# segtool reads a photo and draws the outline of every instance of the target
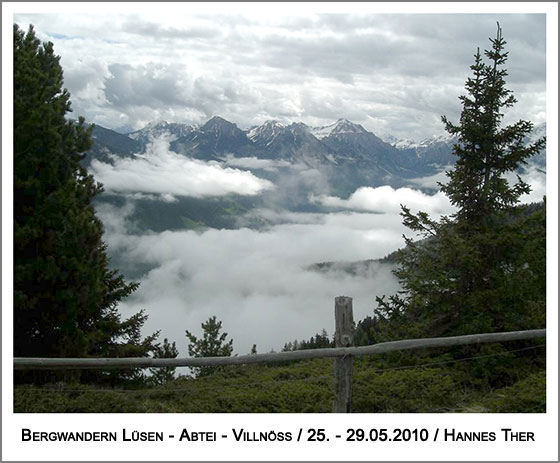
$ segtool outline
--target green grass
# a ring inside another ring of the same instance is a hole
[[[331,413],[334,392],[333,362],[330,358],[281,364],[226,367],[209,376],[198,378],[181,377],[163,386],[140,389],[112,389],[89,385],[76,385],[16,386],[14,393],[14,412],[37,413],[65,413],[69,412],[88,413],[263,413]],[[511,383],[499,388],[481,386],[461,368],[447,365],[417,366],[424,361],[421,357],[408,359],[410,365],[396,369],[389,366],[393,363],[380,357],[375,359],[357,358],[354,363],[352,412],[369,413],[514,412],[543,412],[546,405],[546,379],[544,370],[537,367],[516,369],[524,373],[511,378]]]
[[[545,371],[538,371],[512,385],[493,391],[484,397],[466,407],[463,411],[498,413],[546,413],[546,375]]]

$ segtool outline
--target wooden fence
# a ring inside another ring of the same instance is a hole
[[[487,333],[448,337],[412,339],[380,343],[367,346],[353,347],[353,326],[352,297],[341,296],[335,298],[335,347],[264,354],[256,354],[228,357],[178,358],[162,359],[146,358],[14,358],[13,366],[15,370],[32,369],[89,369],[134,368],[186,367],[219,366],[281,362],[321,358],[334,358],[335,397],[333,403],[333,412],[345,413],[350,412],[354,356],[372,355],[403,350],[501,342],[546,337],[546,329],[493,333]]]

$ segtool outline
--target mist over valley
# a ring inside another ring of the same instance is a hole
[[[373,314],[376,296],[393,294],[400,288],[392,272],[395,263],[379,260],[403,246],[402,234],[408,233],[399,214],[401,203],[436,217],[454,212],[446,196],[439,192],[438,182],[446,182],[446,172],[454,161],[452,137],[433,136],[418,143],[393,139],[386,142],[361,126],[342,118],[326,127],[310,127],[302,123],[283,124],[273,121],[243,130],[223,118],[214,117],[201,126],[161,122],[125,135],[96,125],[93,132],[94,144],[85,161],[89,169],[106,190],[96,201],[96,212],[103,222],[111,263],[128,278],[141,282],[140,288],[119,307],[125,315],[143,308],[149,315],[145,331],[161,329],[162,335],[178,342],[179,351],[185,354],[184,329],[195,330],[210,316],[216,315],[234,341],[234,353],[246,354],[255,343],[259,352],[278,351],[288,341],[307,339],[323,329],[333,334],[333,297],[345,295],[353,296],[356,321]],[[541,201],[545,190],[545,153],[520,172],[534,187],[526,202]],[[534,132],[538,135],[546,130],[543,124]]]

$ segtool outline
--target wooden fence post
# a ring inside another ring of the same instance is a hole
[[[351,410],[351,400],[353,365],[353,360],[351,354],[340,358],[335,358],[334,365],[335,396],[333,406],[333,413],[349,413]],[[352,301],[351,297],[340,296],[335,298],[335,347],[348,347],[353,346],[353,333],[354,325],[353,320]]]

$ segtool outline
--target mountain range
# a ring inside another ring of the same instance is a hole
[[[140,130],[124,134],[96,125],[92,132],[93,145],[84,162],[89,165],[95,159],[106,164],[113,164],[120,158],[133,159],[145,152],[153,140],[163,137],[169,142],[171,151],[191,159],[249,171],[256,176],[271,182],[277,187],[271,192],[264,192],[257,196],[230,195],[210,198],[181,197],[170,203],[135,198],[136,218],[141,227],[155,230],[200,227],[237,227],[239,216],[253,209],[266,206],[284,210],[316,212],[322,210],[318,204],[309,201],[310,196],[323,194],[346,198],[360,187],[389,185],[395,188],[408,186],[431,193],[430,187],[420,187],[413,179],[433,175],[454,164],[453,144],[457,141],[449,136],[431,137],[418,143],[389,137],[380,138],[360,125],[344,119],[322,127],[312,127],[300,122],[284,123],[274,120],[243,130],[233,123],[215,115],[202,125],[161,122],[151,123]],[[546,169],[546,153],[541,153],[531,161],[541,169]],[[126,198],[113,195],[102,195],[101,200],[121,204]],[[546,125],[542,124],[535,127],[532,139],[545,135]],[[248,226],[262,226],[261,221]]]
[[[456,140],[447,134],[427,138],[418,143],[407,139],[399,139],[389,135],[383,139],[359,125],[341,118],[329,126],[312,127],[300,122],[288,124],[274,120],[270,120],[261,125],[242,130],[237,125],[218,116],[214,116],[202,125],[163,122],[151,123],[142,129],[128,134],[122,134],[96,125],[93,132],[94,144],[92,151],[94,157],[107,160],[102,154],[107,152],[127,156],[142,152],[150,141],[161,136],[168,136],[171,141],[170,148],[179,154],[206,161],[214,160],[222,161],[227,154],[237,157],[255,157],[259,159],[280,159],[295,163],[302,163],[311,167],[333,166],[339,169],[350,166],[363,168],[368,178],[383,178],[391,183],[392,177],[409,178],[432,173],[455,162],[452,148]],[[532,138],[545,136],[546,124],[535,126]],[[545,158],[542,153],[535,162],[542,166]]]
[[[202,126],[166,122],[152,123],[140,130],[124,135],[96,125],[93,133],[94,145],[92,152],[93,156],[103,160],[109,160],[102,154],[107,152],[127,156],[143,151],[150,140],[166,135],[171,141],[170,147],[174,152],[205,161],[223,161],[228,154],[237,157],[255,157],[259,159],[282,160],[322,169],[335,168],[337,177],[347,174],[357,175],[356,182],[370,184],[382,181],[392,184],[400,178],[410,178],[431,173],[445,165],[454,163],[452,151],[453,138],[443,136],[424,141],[420,144],[393,143],[387,142],[359,125],[342,118],[326,127],[312,127],[300,122],[287,124],[272,120],[243,131],[235,124],[215,115]]]

